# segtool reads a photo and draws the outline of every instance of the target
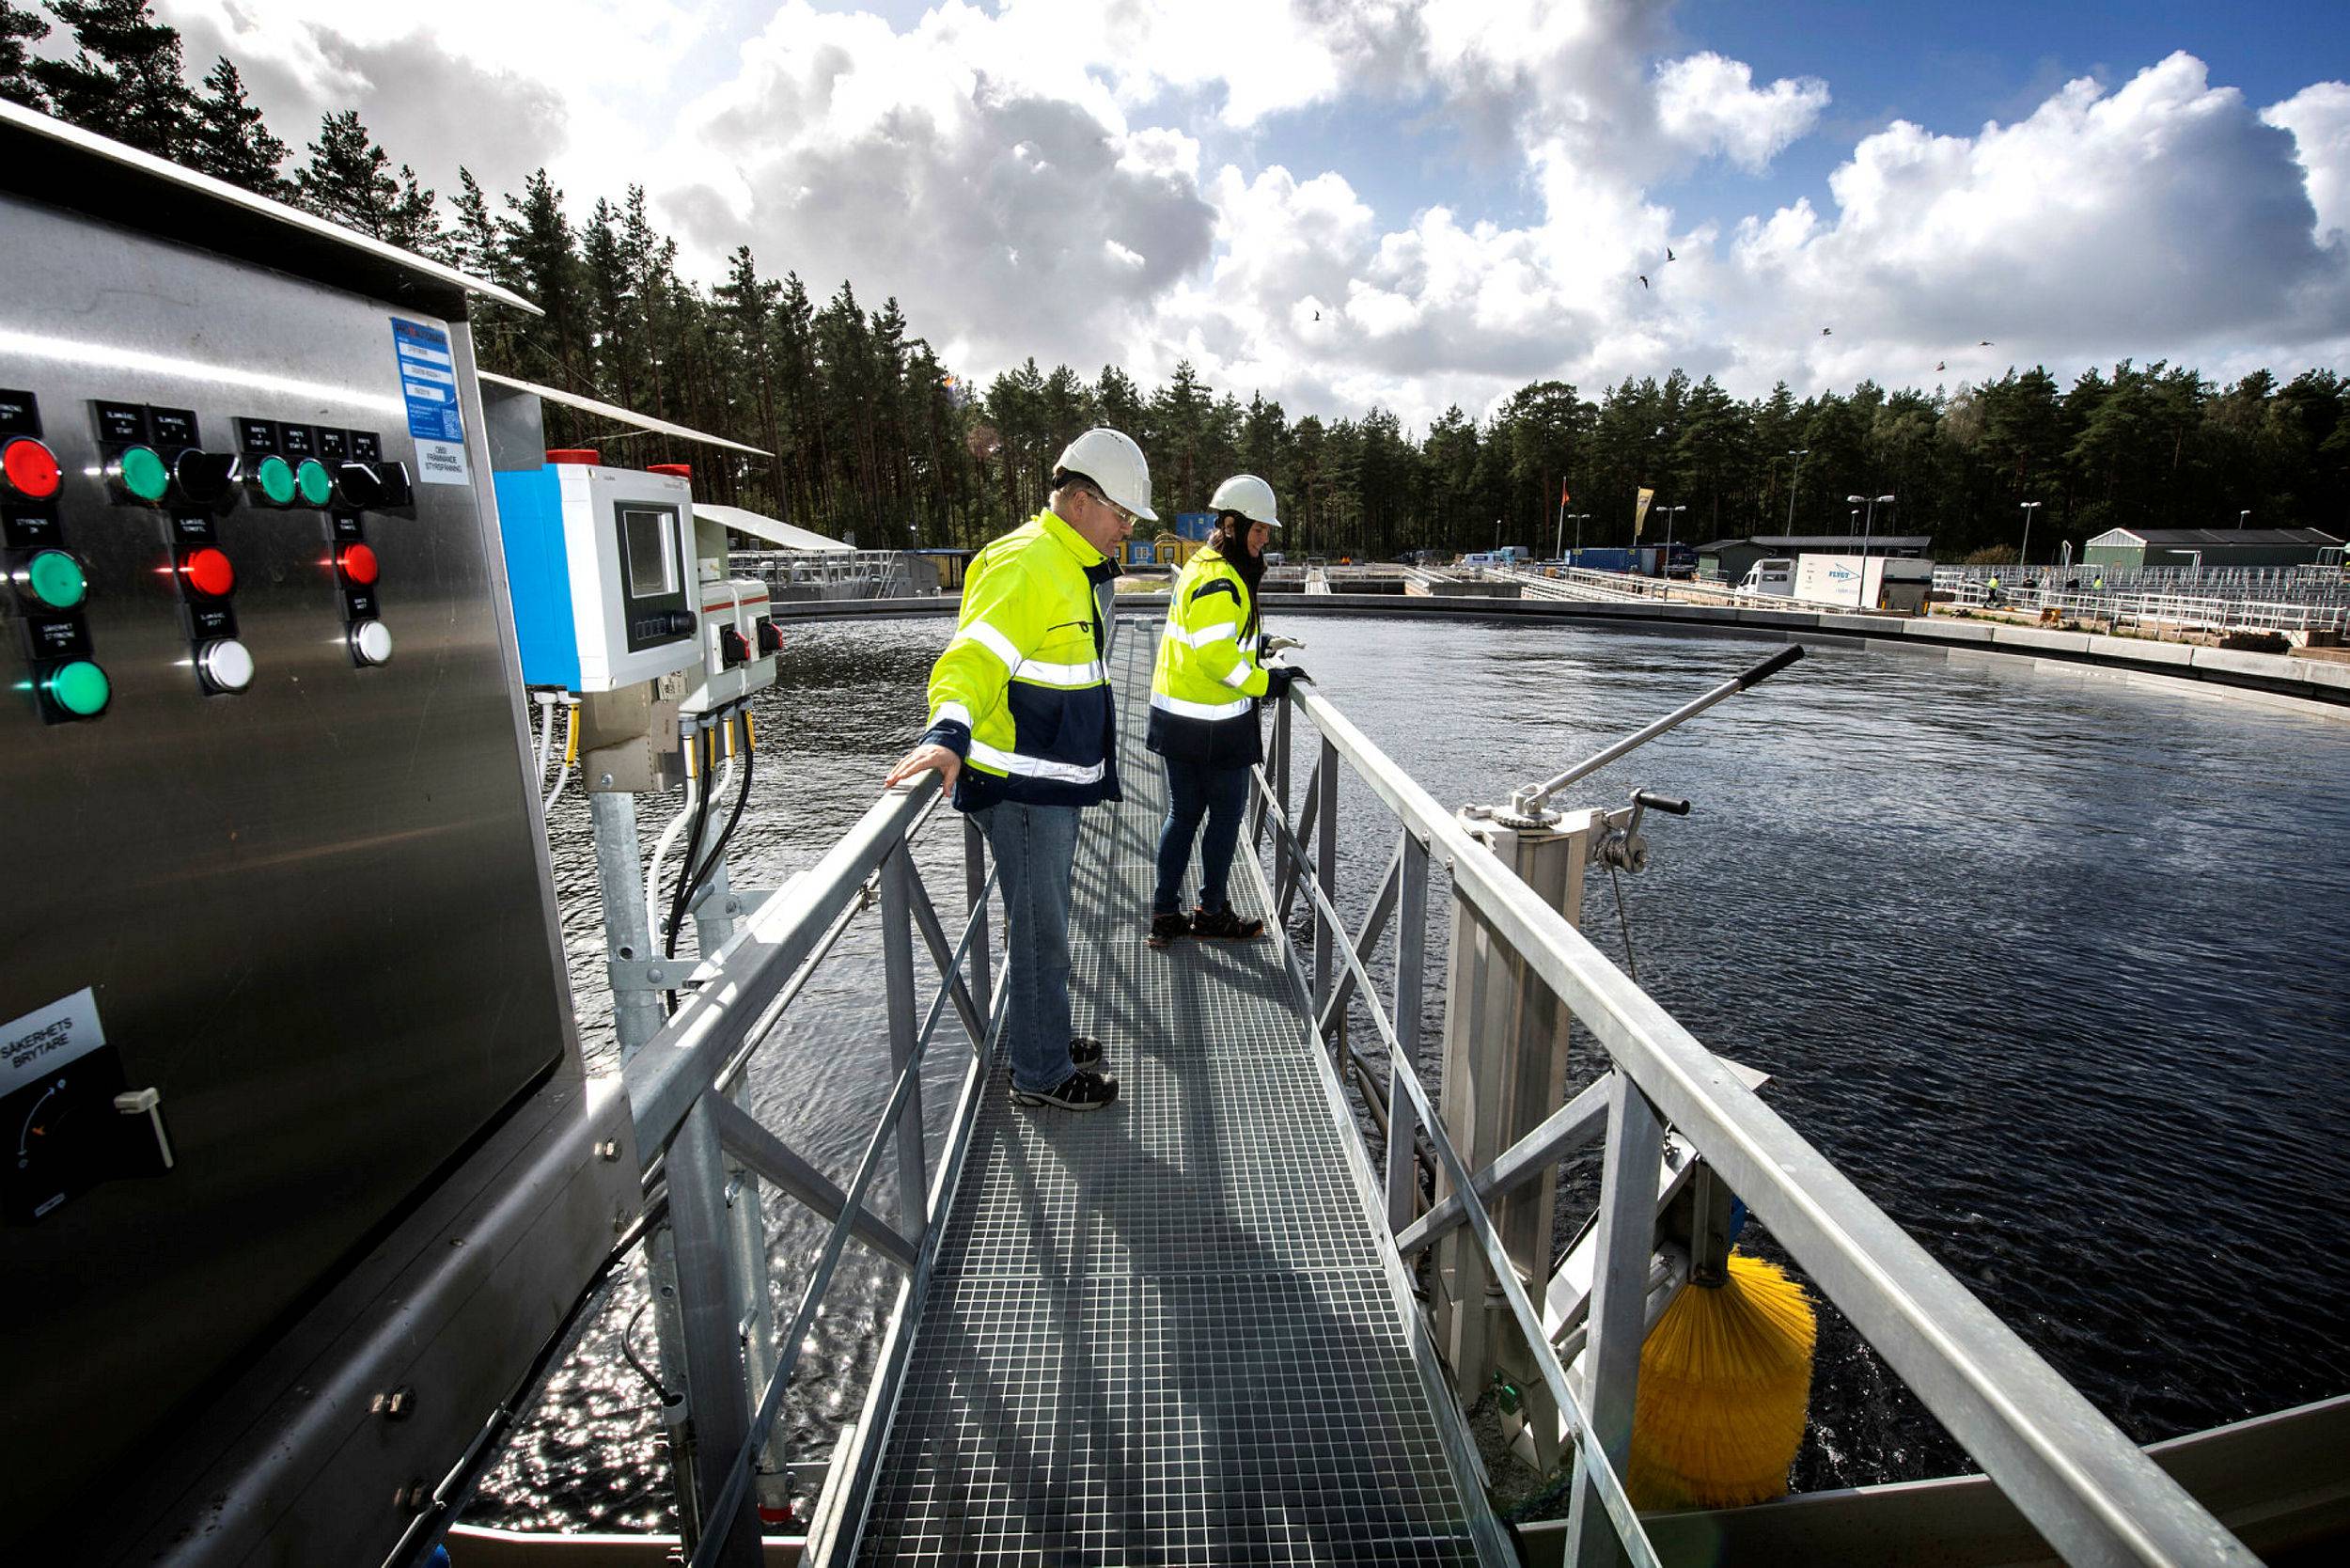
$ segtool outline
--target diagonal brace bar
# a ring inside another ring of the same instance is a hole
[[[1366,918],[1353,944],[1357,963],[1368,960],[1384,934],[1386,925],[1397,906],[1402,873],[1403,851],[1401,839]],[[1354,965],[1340,971],[1329,1002],[1324,1006],[1317,1022],[1317,1033],[1325,1037],[1348,1003],[1355,985]]]
[[[964,1031],[976,1052],[985,1055],[986,1027],[947,940],[945,931],[917,868],[908,863],[909,902],[916,926],[940,973],[949,980],[950,997]],[[981,886],[980,899],[985,897],[986,886]],[[987,886],[992,886],[994,878],[990,875]]]
[[[1608,1078],[1597,1079],[1478,1173],[1473,1186],[1480,1200],[1490,1202],[1535,1181],[1566,1153],[1599,1134],[1607,1121]],[[1465,1207],[1457,1193],[1449,1196],[1396,1238],[1399,1252],[1407,1257],[1467,1222]]]
[[[846,1198],[838,1186],[738,1105],[715,1095],[705,1097],[712,1108],[721,1144],[762,1179],[827,1219],[838,1222],[846,1207]],[[851,1234],[890,1261],[911,1271],[918,1258],[914,1245],[870,1210],[860,1207],[851,1221]]]

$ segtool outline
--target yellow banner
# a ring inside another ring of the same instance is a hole
[[[1638,488],[1633,536],[1636,541],[1640,537],[1654,494],[1653,488]]]

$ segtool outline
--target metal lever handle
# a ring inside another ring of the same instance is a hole
[[[1801,644],[1792,644],[1776,654],[1668,714],[1540,785],[1522,788],[1512,794],[1511,811],[1528,818],[1538,815],[1550,796],[1722,700],[1745,691],[1793,664],[1805,654]]]
[[[1635,790],[1631,795],[1632,801],[1638,807],[1678,816],[1687,816],[1691,809],[1691,803],[1688,799],[1663,796],[1645,790]]]

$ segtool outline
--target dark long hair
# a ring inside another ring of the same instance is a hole
[[[1210,543],[1231,566],[1249,594],[1244,631],[1252,631],[1257,623],[1260,585],[1266,570],[1264,558],[1248,551],[1245,542],[1252,522],[1238,512],[1228,510],[1220,512]]]

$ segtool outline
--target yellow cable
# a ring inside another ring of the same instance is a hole
[[[564,761],[568,763],[576,763],[578,757],[578,743],[579,739],[577,718],[578,708],[575,704],[568,707],[566,723],[567,736]]]

